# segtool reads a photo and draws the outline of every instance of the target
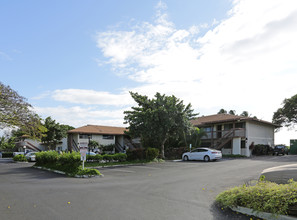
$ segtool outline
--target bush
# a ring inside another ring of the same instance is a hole
[[[127,159],[128,161],[139,160],[144,160],[145,158],[145,150],[142,148],[137,148],[132,150],[128,149],[126,153],[127,153]]]
[[[19,161],[24,162],[28,160],[26,158],[23,154],[19,154],[13,157],[14,162],[15,161]]]
[[[268,155],[272,153],[273,151],[273,150],[269,145],[257,144],[259,145],[254,145],[252,152],[252,155],[260,156],[261,155]]]
[[[83,171],[81,167],[80,166],[78,173],[77,171],[76,175],[89,175],[87,176],[101,175],[101,174],[97,169],[93,169],[85,168]]]
[[[186,147],[180,147],[178,148],[167,148],[165,151],[165,157],[168,159],[180,159],[182,158],[182,154],[189,151],[190,150]]]
[[[59,155],[58,152],[54,151],[46,151],[42,152],[36,153],[36,164],[38,165],[42,165],[50,163],[53,164],[57,162],[58,160]]]
[[[13,152],[2,152],[2,158],[13,158]]]
[[[112,154],[112,159],[116,161],[122,162],[126,161],[127,157],[127,154],[123,153],[118,153],[113,155]]]
[[[96,155],[86,155],[86,160],[89,161],[95,161],[96,159]]]
[[[153,160],[158,157],[159,153],[159,149],[153,148],[149,148],[147,149],[146,150],[146,160],[152,161]]]
[[[58,156],[58,161],[57,161],[61,166],[70,165],[75,167],[79,167],[81,164],[81,155],[79,153],[75,152],[70,152],[72,153],[63,153],[59,155]]]
[[[94,160],[99,162],[103,160],[103,156],[99,154],[97,154],[94,159]]]
[[[108,144],[110,145],[106,145],[102,147],[103,152],[108,152],[106,151],[110,152],[114,150],[115,148],[115,144]]]
[[[297,204],[297,183],[291,180],[286,184],[278,184],[267,181],[260,181],[254,186],[248,186],[244,185],[240,187],[236,187],[221,193],[216,197],[216,201],[223,207],[234,207],[241,206],[249,208],[258,211],[266,212],[276,214],[288,214],[290,207]]]
[[[108,162],[112,161],[113,159],[113,155],[112,155],[107,154],[103,155],[103,160],[104,160]]]

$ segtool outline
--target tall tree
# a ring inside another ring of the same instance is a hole
[[[45,119],[44,126],[47,130],[41,140],[42,140],[43,143],[47,145],[49,149],[54,150],[56,149],[56,147],[61,141],[64,137],[67,137],[67,131],[73,129],[74,129],[74,127],[67,125],[61,125],[54,120],[50,117],[48,117]]]
[[[248,111],[243,111],[240,115],[240,116],[249,117],[249,115]]]
[[[21,96],[15,91],[8,86],[5,85],[0,82],[0,128],[7,127],[17,127],[23,130],[27,134],[33,138],[40,138],[44,129],[42,126],[40,117],[32,111],[32,106],[27,102],[25,98]]]
[[[217,114],[226,114],[228,112],[226,110],[222,108],[222,110],[221,108]]]
[[[140,137],[142,142],[142,143],[149,142],[156,144],[150,147],[157,147],[161,150],[161,155],[164,159],[164,145],[166,141],[170,136],[179,134],[191,127],[190,120],[198,114],[194,114],[190,103],[186,107],[179,99],[174,96],[167,96],[156,93],[153,99],[149,99],[147,96],[143,96],[136,93],[130,92],[132,97],[138,105],[137,107],[132,107],[132,111],[124,111],[125,116],[124,119],[126,124],[129,124],[129,129],[128,134],[133,137]]]
[[[227,114],[236,115],[236,111],[234,110],[229,110],[229,113]]]
[[[273,123],[283,126],[290,127],[295,125],[296,123],[297,125],[297,94],[288,99],[285,99],[282,104],[284,105],[276,111],[273,116]]]

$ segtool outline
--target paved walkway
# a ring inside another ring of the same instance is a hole
[[[265,180],[267,180],[278,183],[279,184],[283,184],[288,182],[288,180],[292,179],[295,181],[297,181],[297,163],[295,164],[293,164],[280,166],[269,168],[262,171],[262,175],[266,176],[265,177]]]

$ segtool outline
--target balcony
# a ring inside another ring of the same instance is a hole
[[[234,128],[232,129],[226,130],[212,131],[206,132],[206,135],[202,137],[203,140],[208,139],[217,139],[231,137],[245,137],[246,129],[244,128]]]

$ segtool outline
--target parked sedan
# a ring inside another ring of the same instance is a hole
[[[96,154],[97,153],[91,152],[87,152],[86,155],[95,156]]]
[[[28,161],[36,161],[36,157],[35,153],[37,152],[30,152],[26,154],[25,157],[26,157]]]
[[[182,159],[185,161],[192,160],[204,160],[205,162],[214,161],[222,158],[222,154],[221,151],[213,149],[207,148],[198,148],[188,152],[187,152],[182,155]]]

